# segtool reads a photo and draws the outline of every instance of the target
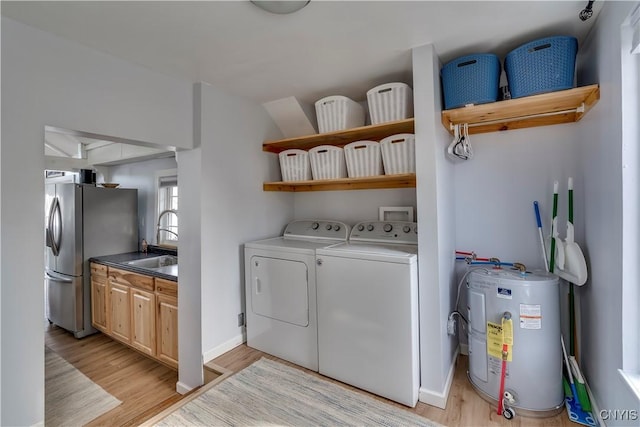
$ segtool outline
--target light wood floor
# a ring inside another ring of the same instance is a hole
[[[74,366],[102,388],[122,402],[122,404],[90,422],[88,426],[135,426],[180,400],[184,397],[176,392],[177,372],[159,363],[154,361],[100,333],[78,340],[71,334],[56,326],[47,325],[45,333],[45,345]]]
[[[514,419],[510,421],[496,414],[496,408],[492,407],[473,390],[466,376],[468,361],[467,356],[460,356],[457,365],[447,404],[446,410],[441,409],[419,402],[415,408],[410,408],[354,388],[348,385],[339,383],[346,387],[365,394],[403,409],[411,411],[439,423],[450,427],[461,426],[496,427],[500,426],[511,427],[572,427],[576,425],[569,421],[565,411],[556,416],[543,419],[527,418],[516,415]],[[259,351],[250,348],[245,345],[242,345],[213,360],[214,364],[236,372],[248,366],[262,357],[268,358],[304,370],[308,373],[338,383],[336,381]]]
[[[176,372],[114,341],[102,334],[98,334],[79,340],[59,328],[49,326],[45,336],[45,344],[122,402],[123,404],[93,421],[88,425],[129,426],[137,425],[157,414],[185,397],[175,393]],[[473,390],[466,377],[468,358],[461,355],[457,364],[446,410],[420,403],[412,409],[376,396],[371,396],[403,409],[409,410],[446,426],[527,427],[568,427],[573,426],[564,411],[557,416],[543,419],[528,418],[517,415],[511,422],[497,415],[495,410]],[[242,344],[211,362],[236,373],[263,357],[278,361],[303,370],[312,375],[318,374],[248,347]],[[343,384],[346,387],[363,393],[367,393]]]

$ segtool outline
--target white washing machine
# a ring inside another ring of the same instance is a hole
[[[347,242],[316,250],[317,266],[319,373],[411,407],[417,404],[420,383],[419,376],[419,328],[418,307],[417,224],[410,222],[370,222],[356,223]]]
[[[317,323],[316,298],[316,268],[315,259],[316,249],[346,241],[349,234],[349,227],[342,222],[318,220],[300,220],[289,223],[286,227],[283,236],[269,239],[245,243],[245,281],[247,346],[254,348],[312,370],[318,371]]]

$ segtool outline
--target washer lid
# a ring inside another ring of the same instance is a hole
[[[417,258],[418,249],[417,245],[384,244],[365,242],[346,242],[323,248],[319,248],[316,252],[317,255],[334,256],[348,258],[352,258],[382,261],[408,263],[415,262]]]
[[[310,240],[281,237],[274,238],[245,243],[245,248],[250,249],[258,249],[302,253],[315,254],[316,249],[325,247],[336,244],[336,240],[330,240],[318,239]]]

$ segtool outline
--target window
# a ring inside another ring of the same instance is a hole
[[[176,170],[159,171],[157,182],[157,208],[156,239],[158,245],[178,246],[178,183]]]

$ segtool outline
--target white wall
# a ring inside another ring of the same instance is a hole
[[[403,189],[358,190],[338,191],[306,192],[294,193],[294,219],[322,219],[342,221],[351,226],[361,221],[372,220],[378,220],[380,206],[412,206],[415,214],[416,200],[416,192],[414,188]]]
[[[180,238],[178,243],[179,255],[178,313],[179,379],[177,390],[182,393],[186,392],[203,383],[202,332],[202,313],[201,296],[202,292],[201,279],[202,252],[201,223],[207,219],[201,208],[202,170],[202,155],[200,147],[192,150],[178,152],[177,157],[179,181],[178,188],[182,208],[180,212],[179,231]],[[194,88],[194,111],[199,111],[198,101],[199,97]],[[194,141],[199,145],[199,140]]]
[[[0,379],[2,417],[0,425],[32,425],[44,421],[44,338],[43,323],[44,301],[42,272],[44,268],[43,248],[44,152],[44,126],[48,125],[150,142],[165,146],[192,147],[192,89],[190,83],[163,76],[2,17],[1,28],[2,81],[1,198],[2,257],[0,261],[2,317],[0,334],[2,338]],[[29,258],[29,268],[25,268],[25,253]]]
[[[549,235],[552,207],[553,183],[557,179],[560,185],[559,204],[559,233],[564,237],[566,233],[567,191],[567,178],[574,177],[574,218],[576,229],[576,241],[582,243],[585,216],[583,206],[585,193],[583,176],[578,167],[578,156],[582,148],[577,131],[581,123],[576,123],[472,135],[470,139],[475,154],[473,159],[455,165],[455,208],[457,235],[456,250],[474,250],[481,257],[497,257],[503,261],[522,262],[530,269],[544,269],[533,205],[536,199],[539,203],[545,236]],[[590,120],[590,112],[583,120]]]
[[[640,286],[635,286],[637,275],[637,261],[640,253],[640,193],[638,189],[640,185],[640,148],[637,143],[640,139],[640,122],[637,118],[640,114],[640,55],[638,51],[634,54],[627,53],[633,44],[634,32],[640,32],[640,22],[633,26],[631,16],[623,26],[621,37],[622,47],[622,73],[621,78],[624,83],[622,99],[623,205],[623,301],[622,314],[624,319],[623,326],[623,369],[629,372],[640,373],[640,332],[637,327],[640,323],[640,313],[637,309],[640,305]],[[636,2],[637,6],[635,10],[640,11],[640,2]],[[636,39],[636,44],[640,41]]]
[[[285,224],[293,218],[293,199],[291,194],[276,192],[263,192],[262,182],[279,180],[279,163],[276,155],[262,151],[262,141],[281,138],[280,131],[262,106],[241,98],[230,95],[212,85],[200,84],[201,110],[200,118],[202,223],[201,227],[202,263],[202,345],[205,362],[243,342],[243,328],[237,326],[237,315],[244,311],[244,279],[243,246],[245,242],[271,236],[280,235]]]
[[[108,176],[108,182],[120,183],[120,188],[134,188],[138,189],[138,223],[140,240],[146,239],[149,244],[156,244],[157,218],[156,204],[157,196],[157,189],[156,172],[162,170],[173,169],[177,169],[177,163],[174,157],[156,159],[102,168]]]
[[[432,44],[413,49],[414,106],[416,121],[416,144],[417,208],[419,227],[419,272],[421,381],[420,400],[441,408],[445,407],[455,365],[453,358],[458,343],[446,335],[446,319],[451,306],[451,289],[454,279],[454,263],[452,256],[456,232],[454,225],[454,190],[453,167],[445,157],[445,149],[449,139],[447,131],[440,124],[441,102],[441,93],[439,76],[440,62]]]
[[[623,204],[622,181],[624,154],[622,148],[622,92],[626,90],[622,79],[621,58],[622,51],[620,41],[621,25],[637,2],[606,2],[598,18],[597,24],[581,48],[582,56],[580,71],[584,83],[600,83],[601,100],[584,119],[584,124],[579,128],[580,150],[576,152],[584,174],[585,198],[584,206],[585,226],[585,239],[589,261],[589,281],[579,290],[581,295],[582,329],[580,336],[581,364],[597,401],[602,409],[635,409],[640,412],[640,404],[622,382],[616,370],[623,367],[622,357],[624,344],[622,338],[623,324],[629,320],[623,317],[622,239],[623,235],[622,208]],[[635,272],[633,284],[637,287],[637,260],[635,260]],[[615,421],[611,425],[624,425],[623,421]],[[636,420],[625,425],[638,425]]]
[[[545,269],[534,212],[533,201],[539,201],[544,237],[550,236],[553,190],[553,184],[556,179],[559,183],[558,221],[560,237],[565,237],[568,200],[567,191],[567,177],[574,177],[574,219],[576,240],[585,251],[584,232],[585,214],[584,210],[585,188],[583,172],[579,166],[578,156],[582,145],[577,131],[583,122],[573,124],[566,124],[473,135],[470,138],[474,153],[473,159],[455,165],[455,186],[456,250],[475,251],[480,257],[496,257],[505,262],[520,262],[525,264],[529,270]],[[561,305],[563,333],[568,341],[568,305],[563,298]],[[467,270],[465,263],[457,262],[458,281]],[[463,285],[459,309],[466,307],[466,293]],[[560,289],[562,299],[568,291],[567,284],[561,280]],[[467,345],[466,328],[460,337],[460,344]],[[588,113],[582,121],[588,121],[592,113]],[[453,307],[457,289],[453,293]]]
[[[124,61],[32,28],[3,17],[2,26],[2,56],[7,55],[7,62],[3,61],[3,67],[20,68],[21,83],[12,87],[13,91],[25,91],[25,100],[20,103],[22,115],[32,116],[35,111],[47,111],[46,124],[61,128],[77,130],[167,146],[192,148],[192,122],[191,83],[162,75]],[[20,46],[14,43],[20,37]]]

